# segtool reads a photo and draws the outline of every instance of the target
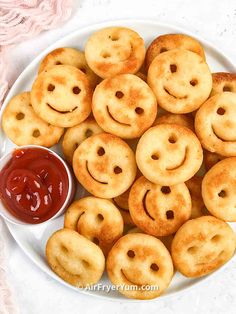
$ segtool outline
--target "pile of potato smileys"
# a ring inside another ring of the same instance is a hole
[[[84,52],[71,48],[59,48],[49,53],[41,62],[38,75],[33,84],[31,92],[24,92],[12,98],[5,110],[2,123],[5,132],[16,145],[35,144],[50,147],[57,144],[64,133],[61,143],[65,158],[72,166],[77,179],[90,195],[73,202],[66,211],[64,219],[64,228],[54,233],[49,239],[46,246],[47,262],[55,273],[67,282],[80,288],[97,283],[106,269],[111,283],[119,286],[119,292],[129,298],[150,299],[160,296],[169,286],[176,270],[187,277],[194,278],[209,274],[231,259],[235,251],[236,237],[228,222],[236,222],[236,74],[226,73],[212,73],[207,65],[203,48],[199,42],[193,38],[182,34],[170,34],[159,36],[151,43],[146,52],[144,41],[135,31],[122,27],[110,27],[95,32],[87,41]],[[142,289],[153,285],[157,289]],[[128,289],[131,285],[138,289]]]

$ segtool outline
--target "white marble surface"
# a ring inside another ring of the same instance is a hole
[[[6,230],[9,261],[9,279],[12,285],[21,314],[50,314],[101,313],[105,314],[112,313],[153,313],[166,314],[209,313],[220,314],[224,313],[231,314],[235,313],[236,303],[236,265],[232,264],[226,267],[224,271],[218,274],[211,280],[193,289],[178,297],[163,301],[160,299],[154,302],[142,303],[112,302],[94,298],[76,293],[59,284],[47,276],[34,265],[23,253]],[[11,53],[11,66],[18,75],[39,52],[58,39],[82,26],[102,21],[121,18],[147,18],[180,26],[199,35],[213,43],[234,60],[236,56],[235,44],[236,40],[236,0],[200,0],[196,1],[180,0],[112,0],[75,0],[75,6],[72,18],[61,28],[40,34],[37,38],[27,41],[14,47]]]

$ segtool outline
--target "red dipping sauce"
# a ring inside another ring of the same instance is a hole
[[[13,152],[12,157],[0,172],[0,198],[8,211],[17,218],[28,223],[35,224],[43,222],[49,219],[59,211],[67,198],[69,186],[69,178],[65,167],[61,161],[52,153],[46,150],[38,148],[23,148],[21,149],[17,149]]]

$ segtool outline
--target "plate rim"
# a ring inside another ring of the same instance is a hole
[[[70,289],[77,293],[81,293],[88,296],[93,297],[112,302],[125,302],[132,303],[157,302],[161,300],[166,301],[164,300],[180,297],[185,293],[188,293],[195,288],[199,288],[203,284],[207,282],[211,281],[218,275],[223,272],[224,269],[232,264],[236,259],[236,252],[231,259],[215,271],[203,277],[195,278],[191,278],[198,280],[194,283],[180,291],[173,292],[173,294],[167,295],[165,293],[156,298],[148,300],[133,299],[125,297],[121,293],[118,298],[110,297],[108,295],[104,295],[94,294],[88,290],[80,289],[67,283],[51,270],[49,266],[47,268],[34,259],[32,257],[23,247],[20,241],[16,238],[14,233],[11,228],[14,228],[15,225],[12,223],[3,219],[4,220],[9,231],[19,247],[24,254],[35,265],[44,273],[51,278],[52,278],[57,282]],[[111,286],[113,284],[110,282]],[[167,287],[166,291],[169,288]]]
[[[172,29],[179,33],[190,35],[198,40],[206,47],[215,53],[227,63],[227,67],[229,67],[236,72],[236,66],[231,57],[228,57],[225,52],[222,52],[216,45],[195,33],[184,28],[184,26],[179,26],[169,23],[159,22],[155,19],[133,18],[119,18],[121,19],[108,20],[96,23],[91,23],[71,32],[72,33],[66,35],[52,43],[47,48],[42,50],[37,57],[32,60],[24,69],[17,78],[8,91],[0,110],[0,120],[1,120],[3,112],[10,99],[14,96],[14,91],[20,83],[25,74],[36,66],[43,57],[62,41],[69,40],[78,34],[97,30],[101,28],[112,26],[116,26],[124,24],[124,26],[131,23],[136,24],[142,24]],[[176,291],[169,295],[164,294],[152,300],[145,300],[129,299],[122,295],[117,298],[109,297],[109,294],[105,295],[94,294],[87,290],[83,290],[72,286],[64,281],[49,269],[45,267],[33,258],[29,252],[25,249],[19,240],[15,235],[14,229],[14,224],[11,223],[3,218],[4,221],[9,231],[20,248],[27,257],[42,271],[51,278],[55,279],[56,281],[77,292],[90,296],[113,302],[131,302],[135,303],[144,302],[157,302],[161,300],[165,300],[181,296],[185,293],[189,293],[189,291],[195,287],[199,287],[200,285],[212,279],[221,272],[235,260],[236,260],[236,254],[225,264],[214,272],[204,277],[198,278],[198,281],[180,291]]]
[[[179,33],[187,34],[195,38],[199,41],[205,46],[207,46],[211,50],[217,53],[221,58],[223,57],[228,64],[232,67],[233,71],[236,71],[236,62],[234,65],[232,58],[227,56],[224,52],[221,52],[219,48],[215,45],[203,37],[199,36],[193,32],[186,30],[182,27],[176,26],[174,24],[159,22],[153,19],[147,19],[130,18],[126,19],[118,19],[105,21],[87,25],[79,29],[75,30],[63,37],[57,40],[45,49],[25,67],[8,91],[7,95],[5,98],[0,110],[0,118],[5,107],[11,97],[12,92],[20,82],[22,77],[29,69],[33,67],[34,63],[38,63],[42,58],[44,56],[53,49],[53,46],[56,46],[60,41],[67,40],[73,37],[78,33],[87,32],[94,29],[95,26],[97,30],[99,27],[108,27],[113,25],[117,27],[119,23],[124,23],[124,24],[133,22],[134,23],[142,23],[146,24],[153,25],[175,29]]]

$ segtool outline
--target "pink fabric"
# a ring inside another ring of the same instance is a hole
[[[38,34],[42,31],[51,29],[56,27],[65,21],[70,17],[72,9],[73,0],[0,0],[0,106],[4,98],[8,89],[12,82],[8,82],[7,73],[7,64],[6,51],[11,48],[9,46],[23,41]]]
[[[4,48],[0,46],[0,108],[4,99],[4,95],[5,96],[8,89],[7,73],[7,61],[6,52],[6,48]]]
[[[72,10],[73,0],[0,0],[0,107],[10,86],[14,82],[9,82],[7,77],[9,66],[7,56],[8,50],[14,45],[38,34],[42,31],[51,29],[58,26],[69,18]],[[15,314],[19,312],[15,305],[11,290],[7,282],[6,263],[6,257],[4,241],[2,229],[3,225],[3,222],[0,216],[0,314]]]

